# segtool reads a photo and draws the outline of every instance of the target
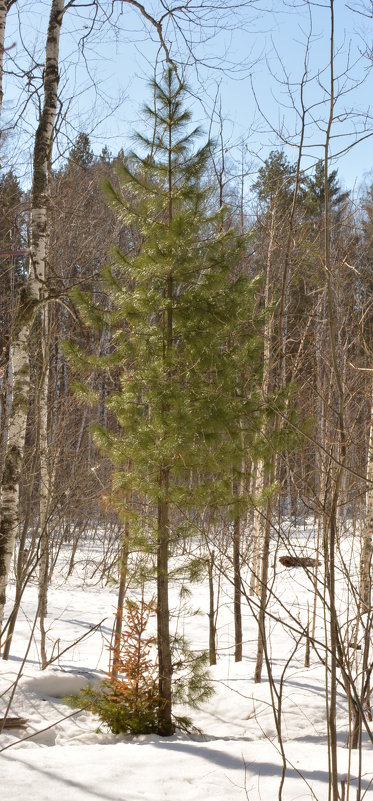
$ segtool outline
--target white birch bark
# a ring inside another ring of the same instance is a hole
[[[39,527],[40,531],[39,548],[39,579],[38,608],[40,621],[41,641],[40,645],[42,668],[46,667],[47,661],[45,627],[45,619],[47,615],[48,582],[49,572],[49,527],[48,523],[50,503],[51,485],[48,452],[48,401],[49,379],[49,348],[48,325],[48,307],[44,306],[42,313],[42,371],[38,401],[39,405],[39,448],[40,470],[39,515]]]
[[[0,0],[0,119],[1,119],[3,99],[3,68],[4,50],[5,36],[6,18],[8,9],[8,5],[7,0]]]
[[[253,523],[253,543],[252,570],[250,584],[250,595],[255,593],[260,596],[261,586],[260,578],[261,560],[261,547],[264,517],[261,508],[256,504],[254,508]],[[273,315],[271,314],[266,317],[264,328],[263,374],[262,379],[262,390],[263,402],[265,403],[269,394],[270,384],[271,358],[271,345],[273,326]],[[266,277],[264,300],[264,308],[268,309],[270,302],[270,283],[272,276],[272,256],[274,245],[276,221],[276,206],[274,205],[271,212],[271,219],[268,249]],[[266,475],[264,460],[260,458],[257,462],[256,471],[255,494],[259,500],[265,488],[265,483]],[[264,436],[265,432],[264,427],[261,432],[261,436]]]
[[[12,556],[19,526],[19,485],[24,449],[30,385],[29,362],[29,338],[36,311],[45,296],[47,229],[48,175],[57,103],[59,43],[64,7],[64,0],[52,0],[47,34],[44,79],[44,94],[42,111],[35,137],[33,167],[31,223],[31,243],[28,279],[20,300],[15,322],[10,353],[13,377],[12,402],[9,423],[9,431],[2,484],[0,532],[0,628],[4,617],[5,596]]]

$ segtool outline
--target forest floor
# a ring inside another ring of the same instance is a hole
[[[232,588],[228,579],[222,580],[219,590],[218,637],[218,664],[210,670],[216,694],[198,710],[186,710],[201,733],[188,734],[180,732],[169,738],[154,736],[115,736],[101,728],[98,718],[87,712],[73,712],[62,700],[88,683],[100,680],[108,667],[108,649],[116,602],[116,582],[101,580],[95,567],[103,556],[99,540],[78,550],[74,573],[66,579],[70,545],[63,546],[49,596],[48,653],[61,654],[44,672],[40,668],[37,627],[23,668],[22,662],[30,637],[37,605],[37,585],[31,583],[25,592],[9,661],[0,661],[0,716],[4,714],[12,684],[21,668],[22,672],[10,713],[28,719],[26,730],[4,730],[0,738],[0,773],[4,796],[12,801],[135,801],[142,799],[153,801],[195,801],[209,797],[213,801],[270,801],[278,799],[282,767],[267,671],[264,665],[262,684],[253,684],[257,634],[254,607],[243,597],[244,658],[240,664],[234,662]],[[312,578],[303,568],[286,568],[274,560],[274,541],[270,572],[272,596],[267,640],[274,681],[274,699],[282,691],[282,735],[287,764],[282,796],[283,801],[327,800],[329,791],[328,754],[326,729],[325,666],[312,648],[310,667],[304,668],[305,644],[297,632],[312,614],[314,593]],[[363,734],[362,763],[359,769],[359,753],[348,750],[348,708],[342,687],[338,692],[338,758],[341,783],[348,777],[345,800],[355,801],[359,772],[361,779],[361,798],[373,799],[373,747],[367,735]],[[208,582],[190,584],[191,595],[180,594],[180,584],[173,588],[172,605],[177,617],[178,631],[187,635],[195,649],[206,649],[208,642]],[[303,528],[297,532],[297,552],[315,555],[312,530]],[[349,583],[341,573],[339,579],[340,609],[349,638],[349,602],[345,590]],[[354,539],[346,537],[343,548],[351,578],[356,571]],[[317,602],[316,637],[324,640],[324,621],[321,600]],[[129,590],[130,597],[139,597],[140,590],[134,586]],[[99,629],[89,631],[103,620]]]

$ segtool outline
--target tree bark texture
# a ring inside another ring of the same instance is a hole
[[[261,546],[263,526],[263,511],[256,505],[254,509],[253,524],[253,563],[250,587],[250,593],[260,595],[261,591],[260,581],[262,550]],[[263,336],[264,341],[262,389],[263,402],[266,403],[270,389],[271,379],[271,366],[273,322],[273,313],[267,315],[265,320]],[[266,311],[271,301],[272,259],[275,242],[276,224],[276,204],[271,211],[269,238],[267,257],[266,278],[264,297],[264,307]],[[257,462],[256,473],[255,493],[259,500],[266,485],[266,470],[263,458],[259,458]],[[260,435],[265,436],[264,427]]]
[[[369,439],[368,450],[366,476],[367,480],[366,499],[365,519],[361,549],[360,578],[360,590],[361,612],[363,614],[369,612],[371,597],[371,574],[372,552],[373,520],[373,386],[372,388]]]
[[[52,0],[47,34],[44,79],[44,96],[42,110],[35,136],[33,167],[31,222],[31,242],[28,279],[20,299],[15,321],[10,352],[13,381],[9,429],[2,482],[0,534],[0,627],[4,616],[5,596],[11,561],[19,525],[19,484],[24,450],[26,425],[29,403],[30,375],[29,370],[29,338],[36,311],[45,296],[47,228],[48,176],[57,104],[59,44],[64,7],[64,0]]]
[[[209,665],[216,665],[217,661],[216,650],[216,617],[214,591],[214,574],[215,554],[212,550],[208,558],[208,572],[209,594]]]
[[[161,469],[160,480],[160,488],[162,495],[158,503],[158,536],[157,559],[157,633],[159,676],[159,707],[158,730],[160,735],[169,736],[173,734],[174,728],[172,720],[172,669],[169,624],[169,606],[168,589],[169,581],[168,572],[169,550],[169,505],[168,501],[169,469]]]
[[[123,618],[123,611],[127,577],[127,573],[129,546],[129,523],[127,519],[125,526],[121,547],[119,569],[120,573],[119,580],[117,607],[114,629],[113,642],[113,655],[111,675],[117,679],[120,668],[120,659],[119,657],[122,634]]]
[[[257,683],[261,682],[261,677],[263,664],[264,646],[266,634],[265,629],[265,623],[268,589],[267,585],[268,573],[272,507],[269,499],[264,512],[260,508],[256,508],[254,514],[254,546],[257,550],[256,573],[256,593],[259,597],[260,603],[258,617],[258,634],[257,653],[254,680]],[[272,350],[273,316],[271,312],[266,319],[264,329],[264,342],[263,365],[262,390],[263,402],[266,403],[271,389],[272,371]],[[271,300],[270,291],[272,276],[272,258],[275,239],[276,225],[276,203],[271,211],[270,233],[268,249],[264,305],[267,310]],[[270,474],[275,476],[275,469],[267,470],[263,459],[259,459],[257,467],[256,480],[256,495],[260,495],[270,482]],[[266,436],[266,430],[264,426],[261,435]]]
[[[8,6],[7,0],[0,0],[0,121],[1,119],[3,100],[3,68],[4,50],[5,36],[6,18],[7,14]],[[1,128],[0,130],[0,137],[1,135]]]
[[[42,668],[45,668],[47,663],[45,621],[47,614],[48,589],[49,577],[49,515],[52,485],[48,454],[48,400],[49,378],[49,346],[48,323],[48,309],[45,305],[41,311],[42,318],[41,323],[41,343],[42,353],[41,376],[38,401],[39,407],[39,449],[40,471],[39,508],[39,576],[38,599],[38,612],[40,621],[41,641],[40,645]]]
[[[235,638],[235,662],[242,662],[242,622],[241,599],[241,512],[239,506],[237,507],[233,523],[233,558],[234,580],[234,616]],[[242,481],[234,482],[234,494],[240,499],[242,491]]]
[[[254,675],[254,683],[261,683],[264,655],[264,649],[266,634],[266,629],[265,625],[266,619],[266,612],[268,597],[268,576],[271,526],[271,504],[268,503],[266,512],[268,516],[265,522],[265,527],[262,552],[260,580],[260,591],[259,596],[260,602],[258,614],[258,637],[256,663]]]

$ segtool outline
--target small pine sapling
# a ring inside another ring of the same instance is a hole
[[[142,595],[140,602],[127,599],[125,603],[126,617],[118,651],[111,645],[111,657],[108,678],[101,682],[97,690],[91,686],[83,689],[77,696],[68,697],[67,702],[75,708],[82,706],[98,715],[114,734],[128,733],[135,734],[145,734],[157,731],[158,719],[158,689],[157,666],[152,654],[156,641],[154,636],[147,636],[145,632],[150,618],[155,612],[155,599],[147,603]],[[118,675],[113,670],[113,664],[118,668]]]
[[[174,676],[173,689],[173,702],[178,705],[187,706],[192,709],[196,709],[214,695],[215,690],[211,682],[209,671],[209,660],[207,652],[197,652],[191,649],[189,642],[184,636],[175,636],[173,640],[172,659]],[[173,714],[173,719],[177,728],[189,732],[202,733],[199,729],[194,726],[189,716]]]

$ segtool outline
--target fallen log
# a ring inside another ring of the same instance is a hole
[[[4,718],[0,718],[0,731],[5,728],[11,729],[10,728],[14,729],[18,728],[25,729],[27,726],[28,720],[24,718],[18,717],[13,717],[7,716],[4,721]]]
[[[302,557],[286,555],[279,557],[279,562],[284,566],[289,568],[292,567],[304,567],[302,568],[310,567],[314,567],[320,563],[317,559],[310,557]]]

